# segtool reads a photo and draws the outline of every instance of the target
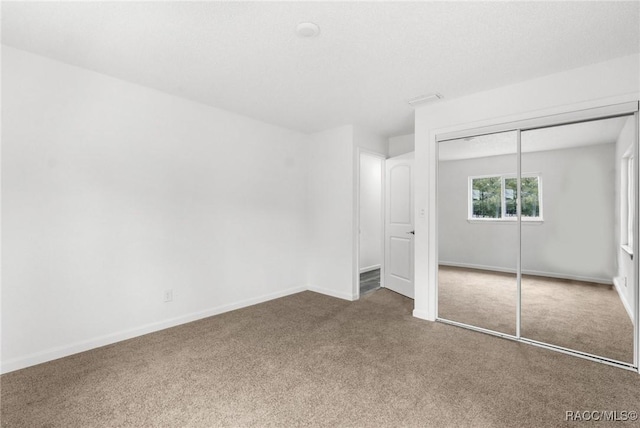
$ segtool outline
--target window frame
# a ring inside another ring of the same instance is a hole
[[[505,188],[506,179],[510,179],[517,178],[517,174],[510,173],[508,174],[492,174],[469,176],[467,185],[468,189],[467,203],[468,207],[467,216],[467,221],[471,223],[477,222],[482,223],[486,222],[509,223],[517,222],[518,216],[506,216],[506,195]],[[473,216],[473,179],[493,178],[495,177],[500,178],[501,186],[501,218],[482,218]],[[522,222],[534,224],[544,222],[543,211],[543,185],[541,173],[523,173],[519,178],[537,178],[538,182],[538,190],[539,216],[535,217],[521,216]]]

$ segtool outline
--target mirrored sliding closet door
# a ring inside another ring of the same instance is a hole
[[[437,142],[438,320],[628,369],[638,370],[638,327],[633,321],[639,317],[638,276],[638,188],[638,102],[618,105],[501,125],[479,131],[467,131],[441,136]]]
[[[439,255],[438,278],[438,312],[440,318],[509,335],[516,335],[517,291],[516,275],[518,236],[515,206],[515,182],[517,171],[517,132],[504,132],[442,142],[438,148],[438,239]]]
[[[631,115],[531,130],[521,132],[522,268],[522,300],[521,334],[525,338],[627,363],[633,363],[633,326],[631,309],[633,266],[630,252],[623,249],[628,240],[633,201],[628,200],[632,193],[628,187],[635,131],[634,116]]]

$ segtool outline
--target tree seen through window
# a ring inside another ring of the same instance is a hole
[[[470,183],[472,187],[471,192],[471,212],[472,218],[486,219],[517,218],[517,205],[518,189],[516,178],[500,176],[471,178]],[[522,208],[521,213],[523,218],[540,218],[540,178],[536,176],[521,177],[521,198]]]
[[[485,178],[472,179],[473,191],[473,217],[478,218],[501,218],[501,181],[500,177],[489,177]]]

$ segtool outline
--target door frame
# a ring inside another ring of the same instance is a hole
[[[432,233],[431,248],[428,266],[430,271],[429,278],[434,281],[435,298],[432,304],[435,310],[435,321],[453,325],[552,350],[585,359],[640,373],[640,278],[639,257],[634,257],[634,327],[633,362],[629,364],[613,360],[608,358],[529,339],[520,336],[520,281],[518,281],[517,314],[516,336],[440,318],[438,304],[438,266],[439,262],[438,227],[438,216],[439,144],[449,140],[508,131],[517,131],[518,159],[518,177],[520,173],[521,152],[520,143],[520,135],[522,131],[620,116],[633,114],[635,126],[635,138],[633,151],[637,160],[640,153],[640,102],[636,100],[612,104],[605,104],[595,107],[570,111],[548,115],[533,116],[514,121],[495,122],[486,126],[463,126],[451,131],[433,132],[435,146],[432,152],[434,159],[431,164],[434,168],[432,177],[435,192],[429,197],[430,210],[429,229]],[[635,219],[634,254],[639,255],[640,244],[638,240],[640,233],[640,198],[636,197],[635,204]],[[640,183],[640,167],[636,161],[634,167],[635,190]],[[520,265],[521,247],[518,251],[518,278],[520,275]],[[521,246],[521,232],[517,244]]]
[[[360,160],[363,155],[374,157],[382,160],[381,179],[381,230],[381,250],[380,287],[384,289],[385,257],[385,247],[384,243],[385,229],[385,188],[386,182],[385,169],[385,162],[387,158],[385,155],[363,148],[357,146],[356,166],[355,171],[356,193],[354,211],[354,258],[352,294],[355,300],[360,299],[360,268],[359,264],[360,260],[360,192]]]

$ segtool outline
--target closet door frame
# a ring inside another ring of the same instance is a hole
[[[437,210],[432,211],[435,221],[435,260],[430,264],[435,273],[435,282],[436,286],[435,301],[436,321],[548,349],[585,359],[640,373],[639,363],[640,343],[639,316],[640,318],[639,255],[640,198],[635,197],[634,240],[633,244],[634,260],[634,313],[633,362],[627,363],[596,355],[521,337],[521,261],[522,245],[521,192],[517,192],[517,222],[518,226],[517,253],[517,267],[516,334],[512,335],[446,319],[440,318],[438,310],[438,217]],[[521,188],[521,133],[525,131],[610,118],[633,115],[635,127],[635,138],[633,151],[635,159],[639,159],[640,134],[639,101],[628,102],[521,120],[436,134],[435,161],[435,177],[436,201],[438,200],[439,160],[439,146],[446,141],[510,131],[515,131],[517,135],[517,188]],[[640,189],[639,162],[634,162],[634,189]]]

